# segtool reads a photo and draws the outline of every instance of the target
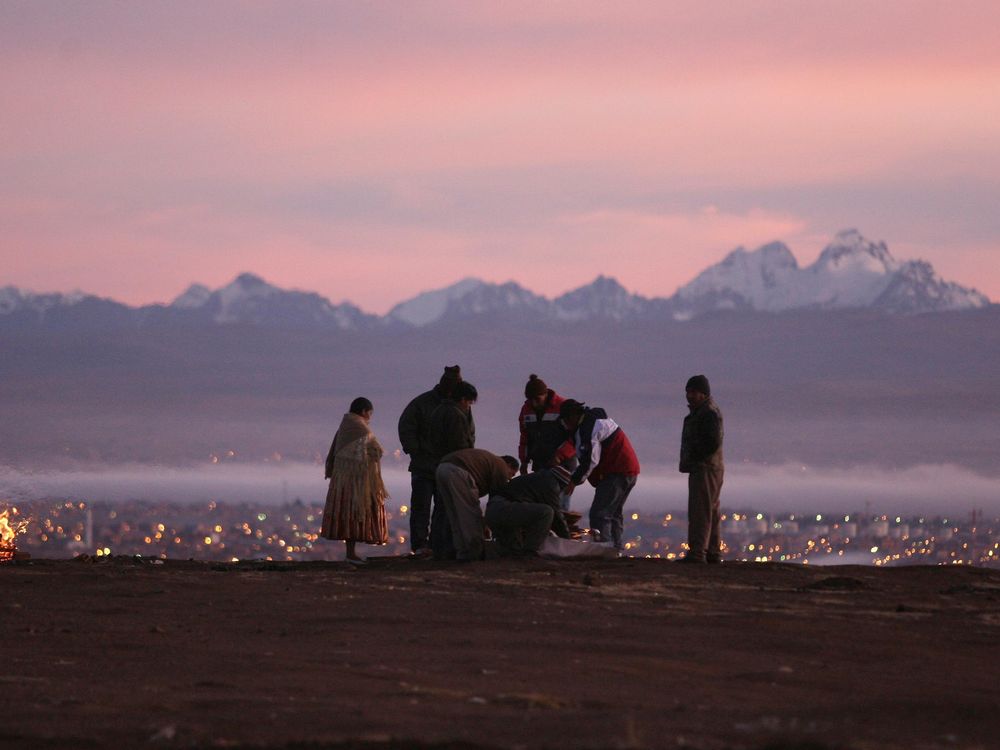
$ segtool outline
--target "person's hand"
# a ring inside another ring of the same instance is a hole
[[[564,494],[566,497],[570,497],[575,489],[576,485],[571,482],[564,488]]]

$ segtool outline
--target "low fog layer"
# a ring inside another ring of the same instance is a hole
[[[65,331],[53,329],[0,332],[0,464],[23,468],[63,469],[85,464],[195,465],[233,451],[241,462],[321,460],[351,399],[364,394],[375,403],[374,430],[390,455],[399,447],[395,422],[409,400],[436,383],[444,365],[458,363],[481,395],[475,407],[478,446],[500,453],[517,450],[517,417],[529,373],[537,373],[560,394],[603,407],[627,431],[645,468],[675,466],[685,406],[683,384],[692,373],[707,373],[726,418],[726,456],[730,466],[799,464],[847,471],[854,466],[879,466],[886,470],[947,463],[998,478],[1000,447],[998,369],[1000,365],[1000,307],[966,313],[895,317],[863,311],[715,315],[677,324],[658,322],[564,324],[486,316],[411,331],[383,330],[364,334],[266,330],[249,327],[170,328]]]
[[[979,508],[989,515],[1000,515],[1000,494],[998,481],[955,466],[922,466],[892,473],[873,469],[845,471],[786,465],[777,467],[739,464],[728,468],[722,495],[724,509],[749,509],[768,512],[852,512],[869,510],[874,513],[943,515],[964,514]],[[0,501],[14,502],[47,499],[69,499],[88,502],[142,500],[154,502],[206,503],[212,501],[229,503],[278,504],[284,500],[323,503],[327,486],[319,465],[286,463],[279,465],[220,464],[194,468],[130,466],[59,472],[27,472],[0,468]],[[626,509],[641,512],[678,511],[686,508],[686,478],[681,473],[662,471],[643,472]],[[390,464],[383,474],[392,497],[388,504],[394,509],[409,502],[409,473]],[[587,484],[573,495],[573,509],[587,511],[593,493]]]

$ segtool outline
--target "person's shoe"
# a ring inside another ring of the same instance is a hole
[[[363,566],[368,564],[368,560],[365,558],[346,558],[347,563],[351,565],[358,566]]]
[[[722,563],[722,558],[715,556],[707,556],[705,562],[708,564],[717,565]]]
[[[423,547],[412,551],[410,554],[410,557],[420,559],[428,558],[433,556],[433,551],[429,548]]]
[[[706,560],[695,558],[688,555],[680,559],[679,557],[673,561],[677,563],[696,564],[706,564]]]

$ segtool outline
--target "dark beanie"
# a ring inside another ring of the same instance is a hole
[[[547,394],[548,388],[544,381],[542,381],[536,374],[531,374],[524,390],[525,397],[528,399]]]
[[[695,375],[688,380],[686,385],[685,390],[692,390],[703,393],[707,396],[711,396],[711,392],[709,382],[705,375]]]
[[[450,392],[458,383],[462,382],[462,378],[459,364],[452,366],[445,366],[443,375],[441,377],[439,383],[446,391]]]
[[[572,399],[567,399],[560,404],[560,418],[564,419],[568,417],[580,415],[584,413],[585,409],[585,404]]]

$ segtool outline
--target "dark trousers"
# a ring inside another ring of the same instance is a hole
[[[686,556],[697,561],[718,561],[720,557],[720,494],[725,472],[699,469],[690,473],[688,483],[689,490],[688,507],[688,517],[689,521],[688,538],[689,550]]]
[[[622,546],[623,520],[623,507],[629,494],[635,485],[637,479],[636,475],[610,474],[598,483],[589,514],[590,528],[596,532],[598,541],[603,542],[612,542],[615,548],[620,550]]]
[[[540,503],[513,502],[501,496],[492,496],[486,507],[485,519],[503,554],[518,556],[537,552],[550,531],[554,512],[550,506]]]
[[[435,482],[433,478],[412,473],[411,481],[410,517],[409,521],[411,550],[415,551],[430,547],[429,538],[432,504],[435,493]]]

